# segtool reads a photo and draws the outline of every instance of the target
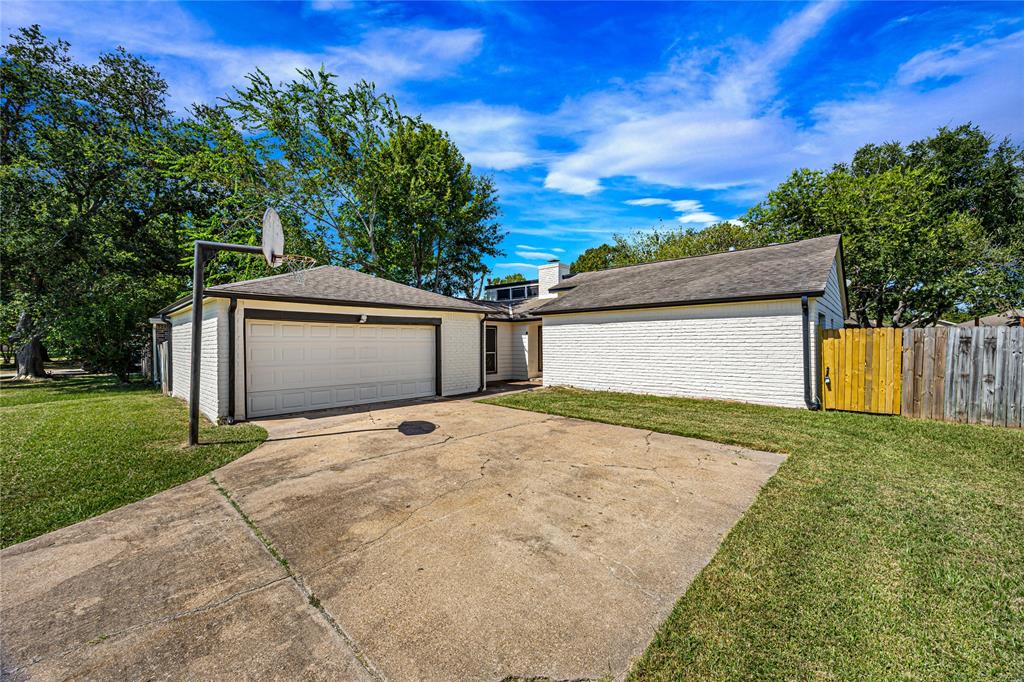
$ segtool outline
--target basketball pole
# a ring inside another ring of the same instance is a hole
[[[201,361],[203,316],[204,278],[205,264],[212,259],[222,250],[254,255],[265,255],[262,246],[255,246],[204,241],[196,240],[194,246],[194,258],[192,308],[191,373],[189,390],[189,428],[188,443],[190,447],[198,444]]]

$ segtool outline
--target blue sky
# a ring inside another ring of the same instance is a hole
[[[173,105],[180,111],[194,101],[212,102],[258,65],[278,80],[290,77],[296,67],[325,65],[345,82],[366,78],[397,97],[401,108],[447,130],[477,170],[494,175],[501,192],[506,255],[493,262],[495,275],[518,271],[532,278],[535,266],[554,256],[567,260],[616,233],[661,226],[700,227],[718,219],[735,219],[796,167],[827,168],[866,142],[919,139],[941,126],[972,120],[991,133],[1024,141],[1024,3],[597,3],[450,3],[370,4],[335,1],[231,3],[115,3],[5,2],[0,10],[4,37],[21,24],[39,23],[51,38],[64,37],[83,61],[120,45],[151,60],[169,81]]]

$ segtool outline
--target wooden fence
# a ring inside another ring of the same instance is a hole
[[[903,342],[903,376],[904,394],[901,410],[905,416],[1001,426],[1021,427],[1024,422],[1024,328],[998,327],[966,327],[962,328],[937,328],[905,330]]]
[[[1017,427],[1024,425],[1024,328],[998,327],[940,327],[921,329],[849,329],[824,331],[821,341],[821,392],[824,409],[870,412],[958,422]]]
[[[822,333],[821,360],[822,373],[820,391],[824,408],[829,409],[890,414],[899,414],[901,402],[901,370],[902,346],[899,329],[880,328],[876,329],[857,329],[827,330]]]

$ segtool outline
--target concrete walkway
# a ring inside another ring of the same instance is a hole
[[[5,679],[141,679],[158,678],[416,680],[499,680],[511,675],[571,679],[621,676],[784,457],[706,442],[462,401],[441,401],[266,421],[271,439],[251,453],[204,478],[6,550],[0,556],[2,655]]]

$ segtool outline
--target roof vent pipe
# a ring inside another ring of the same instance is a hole
[[[813,394],[811,371],[810,354],[809,303],[807,295],[801,296],[802,318],[803,362],[804,384],[804,401],[809,410],[816,410],[820,409],[820,402]]]

